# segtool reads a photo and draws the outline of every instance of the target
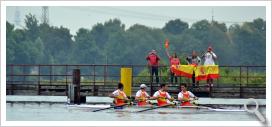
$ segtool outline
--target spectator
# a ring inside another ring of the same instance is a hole
[[[205,54],[204,53],[202,57],[204,60],[204,65],[215,65],[215,61],[217,58],[216,54],[212,51],[212,47],[210,46],[209,46],[206,53]],[[208,86],[212,87],[213,85],[213,79],[209,78],[208,77],[207,82]]]
[[[173,53],[173,54],[171,57],[168,50],[166,48],[166,53],[169,59],[170,63],[170,74],[171,82],[172,84],[174,79],[175,79],[175,83],[177,83],[177,76],[175,76],[175,75],[172,70],[172,68],[171,70],[172,65],[179,65],[180,63],[180,61],[176,54],[177,53]]]
[[[197,66],[201,63],[201,60],[199,56],[198,57],[196,51],[193,50],[191,58],[189,55],[186,59],[186,60],[188,64],[188,65],[192,65]],[[193,70],[192,82],[192,86],[195,87],[197,83],[197,86],[199,86],[199,82],[198,80],[195,84],[195,73]]]
[[[160,59],[156,52],[156,50],[152,50],[148,55],[146,58],[146,59],[148,62],[148,66],[150,71],[151,77],[151,82],[153,82],[153,76],[155,73],[156,78],[156,82],[158,85],[159,81],[158,72],[159,61]]]

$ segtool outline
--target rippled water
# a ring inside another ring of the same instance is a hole
[[[7,103],[6,106],[7,107],[6,114],[7,121],[166,121],[225,121],[254,121],[258,119],[253,115],[246,112],[223,112],[197,111],[182,113],[183,112],[171,113],[167,113],[167,110],[174,110],[172,109],[166,109],[168,108],[138,113],[123,112],[119,110],[112,110],[114,109],[97,112],[92,112],[93,109],[89,108],[74,108],[68,107],[64,104],[55,104],[43,103],[39,104],[35,103]],[[135,111],[142,109],[136,108],[130,108],[126,110]],[[265,114],[265,108],[262,108],[261,111],[264,116]],[[160,111],[165,110],[165,113]]]

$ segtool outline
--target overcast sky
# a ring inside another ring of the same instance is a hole
[[[99,23],[103,23],[110,19],[117,18],[121,20],[125,25],[127,30],[131,25],[138,23],[151,27],[162,28],[165,24],[169,20],[178,18],[189,23],[190,25],[195,22],[204,19],[211,20],[213,15],[214,20],[221,22],[225,22],[228,26],[235,23],[241,23],[245,21],[251,21],[257,18],[261,18],[265,19],[265,7],[257,6],[230,6],[226,7],[222,6],[217,6],[213,7],[209,6],[193,6],[167,7],[169,6],[162,7],[158,7],[153,6],[145,7],[134,6],[128,7],[120,7],[116,6],[108,7],[73,7],[69,6],[63,7],[53,6],[49,6],[49,24],[55,26],[63,26],[70,29],[72,34],[75,35],[76,31],[80,28],[86,28],[91,29],[93,25]],[[7,20],[11,23],[15,24],[16,14],[20,22],[21,26],[24,26],[24,19],[26,14],[30,13],[35,14],[39,21],[40,21],[42,13],[42,7],[17,7],[11,6],[7,8]]]

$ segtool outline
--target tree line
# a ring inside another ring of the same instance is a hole
[[[151,49],[156,49],[161,59],[161,63],[168,64],[168,59],[165,53],[164,40],[169,38],[170,46],[170,53],[176,52],[183,63],[186,56],[191,54],[192,50],[196,50],[200,56],[206,50],[208,46],[212,46],[217,56],[219,65],[265,65],[266,61],[266,21],[260,18],[255,19],[250,22],[245,22],[241,24],[234,24],[228,27],[223,23],[215,21],[201,20],[194,23],[190,26],[187,22],[182,21],[179,19],[174,19],[167,22],[163,28],[154,28],[139,24],[136,24],[126,29],[125,25],[118,19],[111,19],[103,23],[98,23],[91,28],[80,28],[73,37],[69,29],[62,26],[59,27],[41,23],[40,24],[35,15],[27,14],[25,20],[25,28],[15,29],[15,26],[7,21],[6,24],[7,64],[146,64],[145,57]]]

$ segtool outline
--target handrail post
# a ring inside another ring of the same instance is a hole
[[[41,93],[40,88],[41,88],[40,83],[40,65],[38,65],[38,95],[42,94]]]
[[[240,66],[240,86],[239,84],[240,89],[239,87],[240,93],[240,98],[242,98],[242,92],[241,88],[242,84],[242,66]]]
[[[150,95],[153,95],[154,91],[153,90],[153,77],[152,70],[151,66],[148,66],[148,68],[150,75]]]
[[[95,85],[96,81],[95,82],[96,78],[96,65],[93,65],[93,95],[95,96],[99,95],[97,93],[96,87],[96,83]]]
[[[65,78],[66,76],[66,81],[65,94],[67,97],[68,93],[68,65],[66,63],[65,68],[65,76],[66,74]]]
[[[159,81],[158,83],[160,84],[162,81],[162,76],[161,72],[162,68],[161,70],[162,66],[158,66],[159,76],[158,75]],[[156,78],[157,78],[157,77],[156,76]],[[157,82],[156,81],[156,83],[157,83]]]
[[[104,87],[106,83],[106,65],[104,65]]]
[[[24,66],[23,67],[23,82],[24,86],[26,83],[25,79],[26,81],[26,75],[25,70],[26,70]]]
[[[246,67],[247,69],[247,80],[246,84],[247,84],[246,86],[248,86],[248,71],[248,66]]]
[[[15,94],[14,93],[14,88],[13,79],[14,72],[13,68],[14,70],[14,65],[12,63],[11,68],[11,95]]]
[[[49,65],[50,69],[50,74],[49,79],[50,77],[49,83],[50,87],[52,85],[51,82],[52,78],[51,80],[52,76],[51,78],[52,74],[52,65]]]
[[[134,74],[133,76],[134,72],[134,67],[135,66],[131,65],[132,71],[132,87],[133,89],[134,79]]]

